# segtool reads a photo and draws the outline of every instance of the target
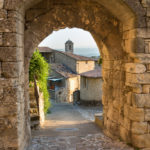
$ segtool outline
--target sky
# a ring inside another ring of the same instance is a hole
[[[76,28],[71,28],[73,29],[65,28],[67,29],[62,29],[58,31],[55,31],[42,41],[39,45],[40,46],[47,46],[54,49],[64,49],[65,44],[64,44],[69,38],[72,42],[73,41],[75,49],[76,48],[97,48],[96,42],[94,40],[91,34],[88,32],[84,30]]]

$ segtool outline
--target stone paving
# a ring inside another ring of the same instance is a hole
[[[89,134],[86,136],[81,137],[71,136],[53,137],[37,137],[33,138],[32,142],[32,146],[28,149],[31,150],[132,150],[134,149],[121,142],[117,141],[113,141],[109,138],[105,136],[102,134]]]
[[[79,107],[78,108],[74,106],[70,105],[63,105],[59,104],[54,106],[52,109],[52,113],[51,114],[47,116],[47,121],[46,119],[45,124],[41,129],[33,131],[32,135],[33,135],[32,141],[30,146],[28,150],[132,150],[134,149],[125,144],[119,141],[114,141],[104,135],[100,129],[91,121],[91,116],[88,121],[87,118],[84,118],[86,110],[89,110],[89,108]],[[98,111],[94,107],[90,112]],[[84,115],[80,113],[84,111]],[[83,109],[82,111],[80,110]]]

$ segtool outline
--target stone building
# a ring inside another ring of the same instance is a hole
[[[150,0],[56,0],[0,0],[0,135],[0,148],[4,150],[12,149],[19,150],[25,150],[30,142],[31,136],[30,124],[29,107],[30,98],[29,97],[29,78],[28,76],[30,60],[35,49],[41,41],[54,31],[68,27],[71,28],[77,27],[89,31],[92,35],[98,46],[103,59],[102,72],[104,82],[103,83],[103,93],[102,98],[103,108],[103,117],[104,133],[110,137],[118,138],[138,148],[143,149],[150,148],[150,134],[149,130],[150,126],[150,56]]]
[[[51,69],[52,71],[50,76],[48,80],[50,95],[51,93],[51,99],[53,99],[57,101],[58,102],[73,102],[73,95],[74,91],[80,90],[79,89],[80,87],[79,82],[80,84],[79,80],[80,80],[78,75],[74,73],[62,64],[61,64],[53,63],[55,64],[51,64]]]
[[[103,84],[101,69],[100,67],[99,69],[97,69],[90,71],[80,74],[81,75],[80,88],[80,99],[81,103],[90,104],[100,104],[102,99],[102,82]]]
[[[55,54],[55,62],[57,63],[61,63],[63,64],[72,70],[74,73],[79,74],[87,71],[92,70],[95,68],[95,61],[91,58],[78,55],[66,52],[58,52],[58,50]]]
[[[65,52],[68,52],[73,53],[73,42],[70,40],[68,40],[65,44]]]
[[[69,40],[65,43],[66,50],[65,48],[65,52],[54,50],[50,48],[46,47],[39,47],[40,53],[46,58],[47,62],[51,64],[51,68],[52,72],[50,73],[49,82],[49,89],[51,96],[51,98],[57,101],[62,102],[73,102],[73,93],[80,90],[80,73],[86,72],[94,69],[95,67],[95,60],[91,58],[73,54],[73,42]]]
[[[55,61],[55,52],[54,54],[55,50],[48,47],[38,47],[38,49],[42,55],[46,60],[48,63],[54,63]]]
[[[59,51],[46,47],[38,47],[39,50],[42,55],[43,56],[45,57],[48,63],[58,63],[63,64],[72,70],[74,73],[79,74],[90,70],[94,70],[95,68],[95,60],[92,58],[87,57],[78,55],[71,53]]]

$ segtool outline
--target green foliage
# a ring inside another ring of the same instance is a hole
[[[33,55],[30,62],[29,75],[29,81],[33,83],[35,78],[38,82],[39,87],[41,92],[43,93],[44,101],[44,110],[45,114],[47,113],[50,106],[49,97],[50,99],[49,93],[47,87],[47,80],[49,73],[50,67],[49,65],[44,58],[40,53],[39,50],[36,50]]]
[[[102,63],[102,58],[101,55],[98,61],[98,64],[101,65]]]

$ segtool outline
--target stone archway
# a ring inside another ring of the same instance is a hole
[[[149,24],[149,0],[145,1],[137,0],[113,0],[109,1],[103,0],[87,0],[83,1],[79,0],[61,0],[57,1],[51,0],[39,0],[35,2],[34,0],[26,0],[22,1],[18,0],[2,0],[0,3],[1,12],[0,29],[0,85],[1,85],[0,92],[1,103],[0,110],[0,122],[1,126],[0,131],[4,137],[0,139],[0,146],[4,149],[10,148],[19,149],[23,149],[27,146],[30,139],[29,116],[28,107],[29,103],[28,92],[28,73],[29,61],[35,48],[42,40],[54,30],[56,30],[67,27],[77,27],[89,31],[93,36],[101,52],[103,59],[103,74],[104,82],[103,89],[104,121],[105,133],[109,136],[119,138],[128,143],[131,143],[135,146],[141,148],[146,148],[150,147],[149,141],[150,139],[149,129],[150,113],[149,91],[150,85],[149,69],[150,55],[150,38],[148,34],[150,25]],[[146,8],[147,12],[143,9]]]

